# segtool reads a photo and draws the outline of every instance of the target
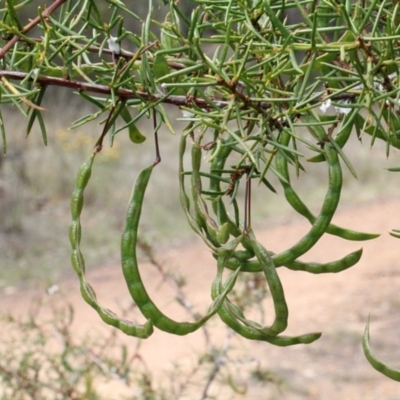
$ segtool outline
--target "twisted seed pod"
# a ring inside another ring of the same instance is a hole
[[[243,325],[238,319],[243,315],[239,308],[226,300],[225,300],[219,309],[218,314],[222,321],[241,336],[250,340],[264,341],[280,347],[284,347],[299,344],[309,344],[320,338],[321,333],[311,333],[293,337],[285,336],[270,336],[263,332],[248,326]],[[212,298],[215,299],[222,293],[223,288],[222,281],[222,277],[226,262],[233,254],[235,246],[226,247],[228,250],[224,252],[219,252],[217,266],[218,271],[217,276],[212,285]]]
[[[282,332],[287,328],[288,316],[288,308],[286,302],[282,285],[279,276],[276,271],[274,263],[271,257],[266,250],[255,238],[253,231],[249,231],[247,235],[253,247],[254,252],[261,266],[268,284],[273,302],[275,314],[275,319],[273,323],[270,327],[263,327],[259,329],[262,332],[274,336]]]
[[[126,283],[131,296],[144,316],[154,324],[154,326],[163,331],[178,335],[185,335],[198,329],[210,318],[216,313],[227,295],[232,289],[235,283],[238,271],[233,276],[219,296],[213,299],[213,303],[210,306],[207,314],[197,321],[192,323],[188,322],[177,322],[168,317],[157,307],[148,294],[141,277],[137,260],[137,238],[140,219],[143,203],[146,191],[154,166],[153,165],[142,170],[138,176],[132,192],[127,211],[126,220],[121,242],[121,248],[122,268]]]
[[[148,338],[153,332],[153,326],[152,322],[148,320],[143,326],[120,318],[111,311],[105,308],[101,307],[97,301],[95,292],[86,279],[85,274],[85,264],[83,255],[80,248],[81,234],[81,228],[80,217],[84,203],[84,191],[90,179],[93,163],[96,153],[94,152],[82,165],[79,169],[74,190],[71,197],[70,208],[71,206],[72,221],[69,230],[69,236],[72,248],[71,262],[78,276],[80,283],[80,288],[83,298],[91,307],[95,309],[101,318],[106,324],[114,326],[126,334],[140,338]]]

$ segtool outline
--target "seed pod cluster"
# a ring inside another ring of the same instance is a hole
[[[84,203],[84,191],[90,179],[94,159],[101,146],[97,146],[94,152],[83,164],[79,170],[71,201],[72,222],[70,229],[70,239],[72,247],[72,263],[80,281],[83,298],[95,309],[104,321],[130,335],[142,338],[150,336],[155,328],[177,335],[185,335],[198,329],[210,318],[216,314],[231,328],[245,338],[263,341],[279,346],[310,343],[318,339],[322,333],[315,332],[292,337],[282,335],[288,325],[289,310],[286,302],[284,289],[277,268],[285,267],[295,271],[304,271],[317,274],[339,272],[351,267],[361,258],[362,250],[355,251],[339,260],[323,263],[304,262],[298,259],[308,252],[325,233],[335,234],[350,240],[368,240],[376,236],[333,226],[331,222],[339,202],[342,184],[342,170],[337,151],[330,138],[323,136],[322,131],[316,130],[315,140],[323,144],[320,151],[328,170],[328,188],[319,214],[314,217],[291,186],[288,165],[299,155],[290,147],[294,139],[286,129],[279,129],[273,149],[270,153],[275,161],[275,167],[286,198],[296,211],[309,220],[311,224],[310,230],[292,246],[278,253],[266,248],[259,240],[251,226],[251,181],[258,178],[269,190],[275,190],[266,179],[267,170],[253,155],[259,155],[259,160],[269,143],[256,141],[251,154],[245,152],[247,144],[240,137],[240,132],[222,138],[217,130],[212,132],[214,146],[209,146],[209,132],[206,128],[198,132],[190,126],[181,136],[179,152],[179,192],[182,206],[189,225],[211,251],[216,261],[216,276],[211,285],[212,302],[206,314],[194,322],[178,322],[165,315],[158,307],[148,293],[141,277],[137,256],[139,223],[148,185],[157,163],[143,169],[139,174],[134,185],[128,207],[121,242],[122,271],[131,297],[147,321],[141,325],[121,319],[98,303],[94,290],[86,280],[84,259],[80,246],[82,230],[80,218]],[[246,317],[243,310],[228,297],[241,274],[263,273],[271,298],[274,313],[271,325],[263,325]],[[236,192],[241,180],[246,180],[246,192],[243,207],[239,203]],[[185,171],[183,159],[189,155],[192,167]],[[211,150],[209,162],[203,163],[205,153]],[[233,204],[234,216],[229,213],[229,202]],[[239,161],[232,167],[227,167],[227,162]],[[230,275],[223,281],[225,271],[231,271]],[[251,140],[251,127],[248,131]]]

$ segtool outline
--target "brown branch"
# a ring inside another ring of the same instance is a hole
[[[124,100],[141,98],[146,101],[156,102],[161,100],[165,103],[180,106],[188,106],[191,104],[196,104],[199,108],[210,109],[211,107],[204,99],[196,98],[190,98],[190,100],[185,96],[170,95],[167,98],[165,94],[154,93],[152,94],[142,91],[134,91],[127,89],[121,88],[114,91],[115,95]],[[44,86],[57,86],[64,87],[80,91],[86,91],[106,95],[106,96],[111,95],[112,89],[108,86],[55,77],[41,75],[34,79],[30,77],[30,80]],[[4,77],[16,80],[24,80],[28,74],[26,73],[10,71],[0,71],[0,78]],[[229,101],[215,100],[219,107],[223,108],[229,105]],[[261,106],[266,109],[271,107],[271,105],[266,103],[261,103]]]
[[[107,133],[110,128],[110,121],[117,107],[117,106],[121,99],[119,98],[118,98],[115,104],[110,111],[107,118],[103,128],[103,130],[101,134],[94,147],[94,153],[96,154],[100,152],[102,150],[104,137],[105,137]]]
[[[20,37],[17,33],[4,47],[0,49],[0,59],[2,59],[9,50],[19,41]],[[66,0],[55,0],[53,4],[45,9],[42,13],[43,18],[48,18],[52,12],[62,5]],[[39,15],[31,21],[31,22],[24,26],[20,33],[25,34],[33,28],[40,23],[41,19]]]
[[[135,99],[140,99],[151,102],[157,102],[161,101],[164,103],[179,106],[185,106],[189,107],[193,104],[200,108],[207,110],[213,109],[208,102],[201,98],[189,97],[182,95],[167,95],[159,93],[150,93],[142,91],[136,91],[120,88],[113,92],[117,96],[122,100]],[[43,75],[37,77],[28,79],[35,82],[43,86],[56,86],[63,87],[79,91],[86,91],[101,94],[108,96],[112,94],[112,89],[108,86],[68,79]],[[29,75],[23,72],[9,71],[0,70],[0,79],[4,77],[6,78],[23,81]],[[255,101],[249,97],[245,105],[264,111],[271,108],[273,104],[263,101]],[[338,95],[330,97],[334,101],[339,101],[344,100],[351,101],[355,99],[358,95],[350,93],[342,93]],[[226,108],[231,102],[226,100],[213,99],[219,108]],[[312,104],[317,104],[324,100],[326,96],[321,96],[320,98],[310,102]]]

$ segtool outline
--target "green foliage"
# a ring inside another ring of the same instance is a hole
[[[340,202],[343,165],[356,177],[357,173],[345,151],[347,142],[353,131],[360,139],[369,134],[373,145],[377,138],[385,142],[388,157],[391,147],[400,148],[399,127],[399,3],[387,1],[274,1],[192,0],[193,10],[189,16],[179,2],[149,3],[147,17],[141,18],[125,1],[109,1],[109,14],[103,13],[94,0],[79,2],[56,0],[46,9],[38,9],[38,16],[24,26],[18,11],[27,4],[10,1],[0,10],[2,42],[0,57],[2,63],[0,92],[2,105],[11,104],[27,119],[27,134],[37,120],[45,145],[47,140],[42,103],[47,87],[53,85],[71,89],[97,109],[73,122],[74,128],[99,118],[102,130],[89,158],[80,168],[71,202],[72,219],[70,238],[73,250],[72,263],[80,279],[83,297],[100,315],[104,321],[134,336],[149,337],[155,328],[181,335],[199,328],[216,312],[230,328],[245,337],[281,346],[312,342],[320,337],[320,332],[291,337],[280,335],[286,330],[289,312],[277,268],[282,267],[314,273],[339,272],[354,265],[362,255],[360,250],[325,265],[303,262],[298,258],[309,252],[324,234],[333,234],[347,240],[367,240],[375,238],[378,234],[357,232],[332,225],[331,221]],[[212,286],[213,301],[205,317],[192,323],[176,322],[162,313],[148,295],[141,279],[136,254],[141,211],[154,167],[161,161],[157,132],[162,125],[175,132],[166,104],[180,107],[187,125],[182,135],[179,153],[179,195],[189,226],[199,235],[216,259],[216,276]],[[80,216],[93,162],[107,134],[112,145],[117,134],[126,129],[133,145],[139,145],[149,136],[138,130],[137,121],[151,117],[156,146],[154,163],[140,172],[129,204],[121,247],[123,273],[132,296],[147,321],[142,327],[121,319],[98,304],[94,290],[85,280],[85,266],[80,244],[82,231]],[[277,254],[260,243],[252,225],[258,214],[251,206],[252,180],[269,194],[277,191],[270,182],[275,179],[282,186],[287,202],[311,223],[311,229],[292,246]],[[247,319],[243,309],[228,297],[238,277],[246,272],[262,272],[271,292],[275,318],[271,326]],[[326,169],[327,190],[318,215],[313,215],[291,185],[291,173],[302,177],[307,161],[318,162]],[[161,23],[153,15],[156,7],[165,7],[166,17]],[[244,204],[240,204],[237,192],[241,184],[246,187]],[[0,114],[4,152],[7,150],[6,131]],[[128,29],[132,22],[141,26],[140,34]],[[223,274],[226,269],[235,269],[224,281]],[[33,37],[34,27],[41,33]]]

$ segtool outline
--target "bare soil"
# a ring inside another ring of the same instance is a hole
[[[400,400],[400,383],[392,381],[375,371],[367,362],[362,352],[361,339],[369,314],[371,318],[371,346],[377,355],[395,367],[400,368],[400,240],[387,235],[389,230],[400,227],[399,209],[400,199],[394,198],[339,211],[334,220],[336,224],[359,230],[382,233],[380,238],[366,242],[350,242],[327,235],[304,259],[321,262],[337,259],[361,247],[364,251],[361,261],[349,270],[337,274],[315,275],[283,269],[279,270],[287,298],[290,313],[289,328],[285,334],[294,335],[317,331],[323,332],[321,339],[309,345],[280,348],[265,343],[251,342],[235,336],[231,340],[229,357],[243,363],[229,366],[236,386],[247,389],[246,394],[236,397],[245,399],[326,400]],[[200,242],[188,242],[157,255],[162,262],[180,271],[187,279],[185,293],[198,310],[205,310],[210,300],[209,288],[215,273],[215,261]],[[172,370],[175,363],[189,366],[204,349],[204,334],[200,331],[184,337],[177,337],[159,331],[141,344],[140,353],[156,380],[165,381],[165,371]],[[90,272],[88,276],[101,301],[114,310],[129,304],[129,297],[118,265],[109,265]],[[75,329],[80,332],[110,329],[102,323],[95,312],[81,300],[76,277],[71,277],[59,283],[60,293],[74,305],[76,312]],[[309,227],[305,220],[286,220],[257,233],[267,248],[277,252],[294,243]],[[162,310],[178,319],[188,317],[174,302],[164,300],[173,298],[173,293],[166,284],[160,284],[159,275],[151,265],[143,263],[143,275],[150,292],[158,301]],[[25,289],[1,296],[2,312],[26,313],[35,291]],[[226,340],[226,328],[217,317],[208,323],[214,344],[222,345]],[[199,386],[193,386],[187,398],[199,399],[206,377],[199,377]],[[234,393],[223,391],[216,382],[213,389],[217,399],[236,399]],[[264,382],[249,376],[248,372],[258,367],[266,373]],[[125,341],[135,347],[137,339],[125,337]]]

